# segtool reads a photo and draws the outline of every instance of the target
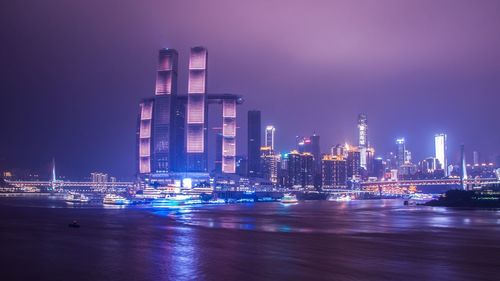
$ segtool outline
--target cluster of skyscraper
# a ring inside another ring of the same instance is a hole
[[[309,136],[296,136],[296,148],[285,154],[277,153],[275,147],[275,136],[276,130],[274,126],[266,126],[264,133],[264,145],[261,146],[261,120],[260,111],[253,110],[248,112],[248,148],[247,169],[240,169],[240,174],[253,178],[260,178],[273,185],[292,188],[329,189],[346,188],[350,182],[359,180],[367,171],[373,174],[373,149],[368,145],[367,124],[366,115],[359,115],[359,127],[360,133],[359,146],[341,145],[334,146],[328,154],[321,153],[320,144],[320,136],[316,134]],[[245,163],[242,157],[238,163]]]
[[[222,104],[222,140],[220,146],[221,170],[225,173],[234,173],[236,165],[236,105],[243,101],[239,96],[231,94],[207,94],[207,73],[208,53],[205,47],[193,47],[190,51],[187,95],[178,95],[177,86],[178,64],[178,52],[173,49],[160,49],[156,81],[155,96],[141,101],[138,121],[137,142],[138,176],[143,179],[167,182],[184,178],[188,173],[190,177],[208,178],[208,135],[208,103]]]
[[[178,52],[173,49],[163,49],[159,51],[155,93],[154,97],[145,99],[141,102],[137,131],[137,168],[139,179],[169,184],[182,182],[185,178],[207,182],[215,174],[209,175],[208,150],[208,104],[222,104],[221,129],[216,139],[215,175],[236,175],[266,185],[294,188],[331,189],[352,187],[361,181],[434,178],[441,178],[456,174],[460,170],[460,177],[467,178],[467,172],[464,155],[459,168],[448,164],[447,155],[447,134],[437,134],[434,140],[436,153],[414,165],[411,152],[407,149],[405,137],[396,139],[396,149],[385,158],[374,157],[375,151],[369,141],[367,116],[359,113],[357,122],[358,134],[358,145],[334,145],[328,153],[321,153],[319,135],[303,136],[296,136],[296,147],[288,153],[277,153],[275,140],[276,128],[270,125],[261,129],[261,112],[257,110],[248,110],[248,150],[246,156],[236,156],[236,108],[242,101],[241,97],[233,94],[207,94],[208,51],[203,47],[195,47],[190,49],[187,94],[179,96],[177,88],[178,64]],[[474,166],[478,166],[478,154],[474,152]]]
[[[435,155],[422,160],[417,164],[413,163],[411,152],[407,149],[405,137],[396,139],[395,149],[387,158],[375,157],[375,149],[369,144],[367,118],[365,114],[358,114],[358,146],[334,144],[329,153],[320,153],[320,135],[313,134],[312,136],[296,138],[296,148],[285,154],[276,153],[274,141],[276,129],[272,126],[267,126],[264,131],[265,137],[264,145],[258,151],[260,136],[260,111],[250,111],[248,117],[249,123],[248,174],[242,173],[249,177],[262,178],[274,185],[292,188],[309,188],[326,190],[341,188],[351,188],[362,181],[392,180],[407,179],[437,179],[452,176],[467,179],[467,171],[464,153],[462,150],[460,165],[449,165],[447,157],[447,135],[442,133],[436,134],[434,139]],[[491,176],[491,170],[486,176]]]

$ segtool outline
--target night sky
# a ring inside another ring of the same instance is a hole
[[[356,126],[357,114],[362,112],[368,115],[370,141],[379,155],[392,150],[396,137],[406,137],[408,146],[416,160],[433,155],[433,134],[440,132],[448,133],[451,162],[458,158],[459,144],[464,143],[468,152],[478,150],[484,157],[500,154],[500,1],[398,1],[154,1],[100,0],[72,1],[3,1],[0,5],[0,72],[1,116],[0,161],[4,168],[34,169],[47,174],[50,161],[55,156],[59,173],[72,177],[83,177],[94,171],[103,171],[122,178],[134,175],[136,118],[140,99],[153,95],[158,48],[166,47],[178,49],[180,56],[179,93],[185,93],[187,88],[187,57],[191,46],[204,45],[209,51],[208,92],[229,92],[243,95],[246,103],[239,108],[239,154],[246,154],[246,110],[262,109],[263,128],[268,123],[276,126],[277,146],[280,151],[292,149],[295,135],[320,134],[324,152],[333,144],[357,141]],[[212,113],[211,126],[218,126],[219,121]]]

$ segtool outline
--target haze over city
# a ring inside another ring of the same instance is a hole
[[[276,146],[282,153],[294,148],[296,135],[320,134],[323,152],[336,143],[357,142],[357,114],[366,112],[369,122],[370,142],[382,156],[395,149],[394,139],[404,136],[416,159],[433,156],[433,134],[447,133],[450,160],[459,162],[460,144],[465,144],[469,155],[474,149],[493,160],[500,150],[500,114],[497,109],[500,99],[500,34],[498,30],[500,5],[498,1],[289,1],[253,1],[248,3],[229,1],[105,1],[68,2],[64,1],[2,2],[0,20],[3,37],[0,68],[2,101],[0,117],[4,121],[0,146],[0,158],[6,167],[29,169],[48,174],[51,160],[55,156],[61,174],[74,177],[87,176],[89,172],[99,170],[124,178],[132,178],[135,172],[135,134],[139,101],[154,94],[155,74],[158,50],[165,47],[178,49],[179,53],[179,94],[187,93],[187,70],[189,47],[203,45],[209,50],[208,92],[241,94],[246,101],[238,110],[238,154],[246,154],[246,109],[262,110],[262,124],[276,126]],[[218,126],[217,109],[211,110],[209,128]]]
[[[497,281],[500,271],[500,49],[500,1],[496,0],[188,0],[30,0],[0,3],[0,121],[0,265],[2,280],[121,280],[246,280]]]

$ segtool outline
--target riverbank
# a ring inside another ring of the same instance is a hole
[[[431,206],[453,207],[476,208],[500,208],[500,188],[486,188],[488,189],[474,190],[449,190],[442,196],[436,200],[429,201],[424,205]]]

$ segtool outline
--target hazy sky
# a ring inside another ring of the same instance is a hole
[[[268,1],[153,1],[103,0],[69,1],[3,1],[0,5],[0,73],[1,115],[0,160],[3,166],[46,170],[54,155],[61,173],[71,176],[84,176],[93,171],[103,171],[122,177],[134,175],[136,118],[140,99],[153,95],[158,49],[164,47],[176,48],[180,55],[179,91],[183,94],[187,88],[187,58],[190,46],[203,45],[209,50],[209,92],[232,92],[244,95],[245,104],[239,108],[239,154],[246,154],[246,110],[262,109],[263,125],[276,125],[277,145],[281,151],[292,149],[295,135],[320,134],[323,151],[333,144],[356,140],[356,117],[361,111],[368,115],[370,140],[379,155],[394,149],[394,138],[405,136],[415,159],[433,155],[433,134],[440,132],[448,133],[451,160],[458,156],[458,144],[465,143],[467,151],[478,150],[483,156],[500,154],[500,1],[400,1]],[[216,126],[220,122],[215,115],[210,124]]]

